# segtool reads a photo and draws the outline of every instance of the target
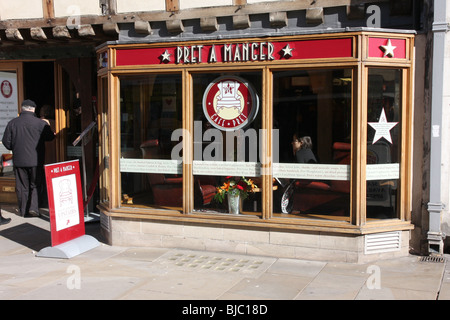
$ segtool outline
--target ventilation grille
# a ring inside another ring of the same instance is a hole
[[[396,231],[394,232],[388,232],[384,233],[370,234],[365,236],[365,254],[371,254],[388,252],[395,251],[399,251],[401,247],[401,231]]]

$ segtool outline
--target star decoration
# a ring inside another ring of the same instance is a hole
[[[394,58],[394,49],[396,49],[396,46],[393,46],[391,42],[391,39],[388,39],[387,44],[383,46],[380,46],[380,47],[384,52],[383,58],[387,56],[392,58],[393,56]]]
[[[170,62],[171,60],[170,58],[171,54],[167,51],[169,50],[165,50],[165,52],[161,55],[163,63],[165,61],[166,61]]]
[[[375,144],[379,139],[384,138],[390,143],[392,144],[391,133],[390,135],[390,130],[398,124],[398,122],[387,122],[387,118],[386,117],[384,108],[383,108],[378,122],[371,122],[367,123],[374,129],[375,129],[375,136],[374,136],[372,144]]]
[[[292,50],[294,50],[292,47],[291,49],[288,43],[285,48],[282,49],[283,53],[284,51],[283,57],[289,56],[292,57]]]

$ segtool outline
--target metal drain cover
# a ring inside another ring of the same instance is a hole
[[[443,263],[445,262],[445,258],[444,257],[432,256],[424,256],[419,259],[420,262],[428,262],[439,263]]]
[[[248,256],[232,254],[207,252],[184,250],[171,250],[154,261],[154,262],[165,266],[179,269],[190,270],[198,272],[204,271],[215,272],[242,273],[246,274],[247,276],[252,275],[256,276],[264,272],[275,262],[274,258]]]

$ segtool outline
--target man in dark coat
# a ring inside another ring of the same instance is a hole
[[[20,116],[12,120],[7,125],[3,137],[2,142],[7,149],[13,151],[13,161],[16,183],[16,191],[20,213],[23,217],[28,216],[39,216],[38,184],[43,182],[42,176],[45,154],[45,141],[50,141],[55,138],[55,134],[51,129],[47,121],[38,118],[35,114],[36,103],[30,100],[26,100],[22,103]]]

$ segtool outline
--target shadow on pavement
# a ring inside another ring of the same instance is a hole
[[[22,224],[6,228],[0,231],[0,236],[4,237],[19,244],[37,252],[46,247],[51,246],[51,232],[49,231],[29,223],[22,223]],[[85,223],[85,234],[90,235],[97,239],[99,242],[103,242],[103,238],[100,231],[100,227],[98,222],[91,223]]]
[[[47,230],[41,228],[29,223],[24,223],[19,225],[4,229],[0,231],[0,236],[4,237],[19,244],[31,249],[35,251],[39,251],[45,247],[49,246],[51,243],[51,233]]]

